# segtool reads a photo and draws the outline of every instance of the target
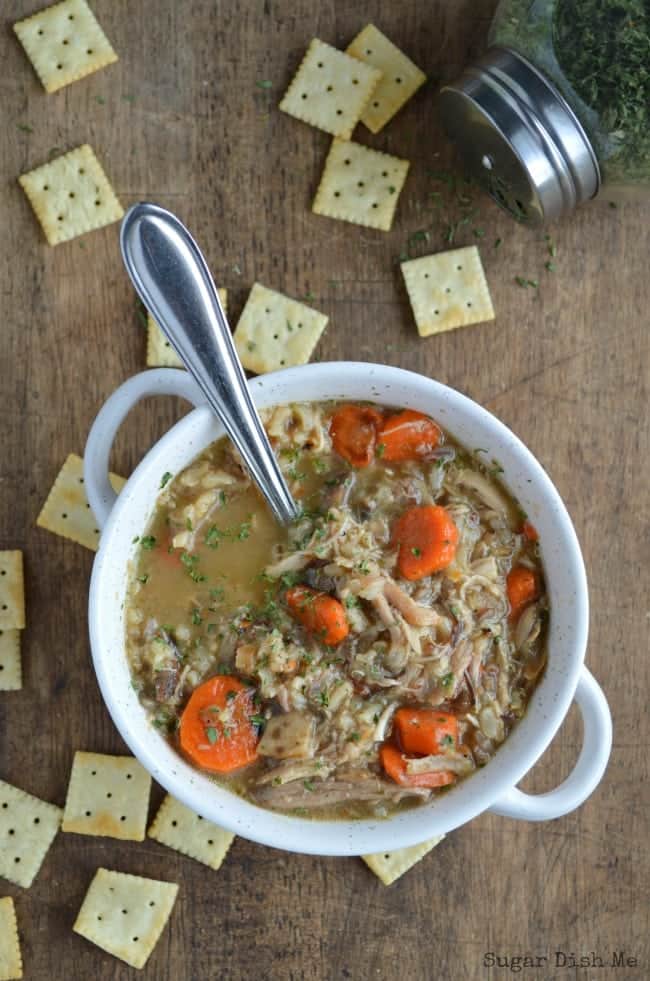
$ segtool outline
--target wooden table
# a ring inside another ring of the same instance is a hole
[[[485,42],[493,0],[410,0],[341,4],[303,0],[193,0],[92,0],[98,16],[120,55],[120,63],[47,97],[10,30],[10,22],[39,8],[38,0],[11,0],[3,5],[0,172],[2,457],[0,488],[0,548],[25,552],[28,624],[23,640],[24,690],[0,695],[0,777],[61,805],[75,748],[117,753],[126,750],[102,703],[89,659],[85,603],[93,554],[35,527],[36,516],[67,452],[81,452],[94,414],[118,384],[145,367],[145,336],[118,252],[117,225],[54,248],[47,246],[15,178],[60,149],[91,142],[125,205],[146,198],[174,209],[197,235],[219,284],[227,287],[234,321],[254,280],[310,301],[331,318],[317,357],[382,361],[429,374],[477,399],[516,431],[546,467],[568,505],[583,547],[591,584],[592,621],[588,663],[608,693],[614,717],[615,744],[608,773],[596,793],[579,811],[547,824],[532,825],[486,815],[450,835],[425,861],[387,890],[358,859],[327,859],[285,854],[238,839],[218,874],[150,840],[142,845],[60,833],[29,892],[1,882],[0,893],[15,896],[27,979],[130,978],[137,974],[70,932],[89,880],[98,865],[179,882],[182,890],[171,920],[142,977],[167,981],[218,979],[497,979],[510,972],[484,966],[485,953],[547,955],[551,965],[521,975],[537,979],[650,977],[648,824],[649,784],[647,565],[648,471],[648,207],[597,204],[546,230],[557,245],[556,271],[548,273],[545,234],[520,228],[469,187],[480,212],[457,232],[460,245],[479,240],[498,320],[423,341],[418,338],[395,261],[415,232],[429,232],[411,241],[412,255],[443,248],[445,223],[460,218],[447,186],[426,173],[448,167],[451,157],[434,108],[435,80],[451,78]],[[374,139],[360,126],[358,139],[413,161],[392,232],[377,232],[311,215],[310,205],[330,138],[277,111],[276,104],[312,35],[343,48],[369,19],[386,31],[433,79],[386,129]],[[187,407],[163,399],[139,407],[121,431],[113,467],[124,475]],[[522,787],[543,792],[564,779],[575,761],[582,737],[575,708],[549,750]],[[609,958],[613,949],[638,958],[637,969],[554,969],[555,951]],[[517,286],[515,275],[539,281],[539,288]],[[152,814],[163,796],[154,788]]]

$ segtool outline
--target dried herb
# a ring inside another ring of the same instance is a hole
[[[577,93],[599,116],[600,128],[609,135],[613,145],[612,154],[640,176],[650,173],[650,9],[646,0],[559,0],[555,11],[554,28],[555,52],[561,67]]]

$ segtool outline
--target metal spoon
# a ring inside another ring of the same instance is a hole
[[[122,222],[120,239],[124,263],[135,288],[146,307],[153,315],[188,370],[196,381],[242,457],[254,481],[280,523],[288,524],[298,516],[299,511],[280,470],[252,399],[213,280],[198,246],[180,220],[164,209],[149,203],[139,203],[130,208]]]

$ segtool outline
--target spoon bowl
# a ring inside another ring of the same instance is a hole
[[[161,207],[148,203],[140,203],[131,207],[122,221],[120,241],[124,263],[135,288],[146,308],[150,311],[200,389],[242,457],[255,483],[279,522],[286,525],[298,518],[299,511],[280,470],[256,409],[251,398],[248,386],[215,285],[204,258],[192,236],[176,216]]]

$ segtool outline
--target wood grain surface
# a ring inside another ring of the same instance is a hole
[[[92,553],[35,527],[35,518],[68,451],[82,452],[89,427],[102,402],[123,380],[144,368],[145,340],[133,291],[121,266],[116,225],[55,248],[48,247],[15,178],[58,152],[91,142],[124,205],[147,198],[175,210],[201,242],[218,284],[227,287],[234,321],[254,280],[298,297],[307,296],[332,319],[317,352],[319,359],[370,359],[424,372],[472,396],[510,426],[543,462],[567,504],[582,544],[589,573],[592,611],[588,664],[605,688],[614,716],[615,742],[607,777],[579,811],[547,824],[528,824],[486,815],[453,833],[417,867],[387,890],[358,859],[323,859],[282,853],[238,839],[218,874],[150,840],[142,845],[60,833],[30,891],[0,882],[0,894],[15,897],[27,979],[135,978],[135,972],[70,932],[78,909],[97,865],[177,881],[182,889],[171,920],[141,977],[163,981],[218,979],[388,979],[458,981],[510,977],[510,969],[484,967],[485,953],[546,955],[550,965],[519,975],[537,980],[650,978],[648,642],[648,340],[650,212],[646,204],[608,208],[607,197],[547,230],[557,245],[556,271],[548,273],[545,234],[520,228],[470,188],[480,212],[457,232],[460,245],[479,241],[497,315],[497,321],[421,341],[415,330],[396,261],[415,232],[428,231],[411,242],[412,255],[444,248],[444,225],[461,217],[447,187],[427,172],[448,167],[453,155],[439,128],[434,101],[437,81],[451,78],[485,44],[493,0],[368,0],[364,4],[329,0],[93,0],[93,7],[120,56],[119,63],[47,97],[9,26],[39,8],[38,0],[5,0],[1,9],[0,146],[0,548],[25,552],[28,626],[23,638],[24,689],[0,695],[0,777],[61,806],[75,748],[118,753],[125,749],[102,703],[90,662],[85,613]],[[309,210],[330,138],[277,111],[277,103],[313,35],[342,48],[370,19],[413,57],[432,79],[378,137],[358,127],[357,139],[413,161],[392,232],[381,233],[315,216]],[[168,399],[144,403],[129,418],[116,444],[112,468],[127,475],[147,449],[188,407]],[[559,784],[574,764],[582,738],[576,709],[522,787],[540,792]],[[555,951],[608,958],[615,949],[637,958],[637,968],[554,967]],[[539,281],[539,288],[517,286],[515,275]],[[154,787],[152,815],[163,794]]]

